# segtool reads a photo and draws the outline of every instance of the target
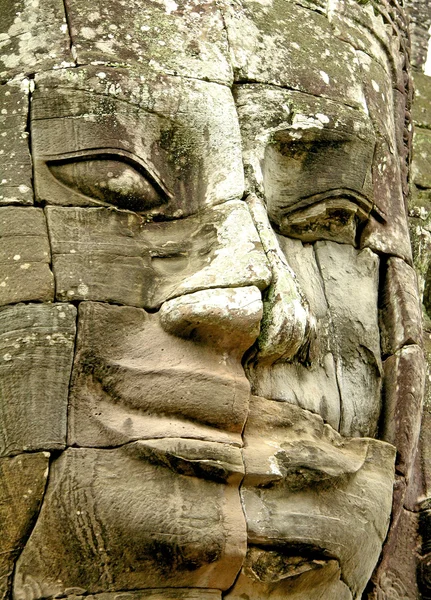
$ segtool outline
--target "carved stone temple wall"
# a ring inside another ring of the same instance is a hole
[[[426,370],[422,345],[431,357],[430,268],[431,254],[429,141],[431,98],[424,76],[416,74],[417,99],[413,109],[412,71],[424,65],[429,11],[426,2],[411,2],[409,16],[402,0],[0,0],[0,600],[414,600],[427,599],[431,550],[431,403],[428,385],[420,440]],[[413,120],[417,127],[412,164]]]

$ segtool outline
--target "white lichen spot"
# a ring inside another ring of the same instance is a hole
[[[142,25],[140,28],[141,31],[145,32],[150,30],[150,27],[146,25]]]
[[[380,90],[380,88],[378,84],[375,80],[372,79],[371,81],[373,89],[376,91],[374,92],[379,92]]]
[[[6,111],[8,110],[4,108],[1,110],[1,114],[4,115],[6,115],[8,111]]]
[[[318,113],[315,115],[304,115],[299,113],[295,114],[291,125],[288,129],[299,130],[303,130],[313,128],[323,129],[325,124],[329,123],[329,119],[325,114]]]
[[[78,286],[78,292],[79,294],[84,296],[88,294],[89,290],[88,286],[86,284],[82,283],[81,282]]]
[[[106,77],[106,73],[102,72],[100,72],[95,75],[100,79],[105,79]]]
[[[30,268],[31,264],[29,263],[24,263],[20,265],[20,267],[21,269],[26,270]]]
[[[165,6],[165,10],[167,14],[170,14],[178,9],[178,4],[173,0],[164,0]]]
[[[66,23],[64,23],[60,26],[60,30],[63,34],[67,33],[68,28]]]
[[[100,14],[98,11],[94,11],[88,14],[87,18],[89,22],[93,22],[99,20],[100,18]]]
[[[91,28],[86,26],[82,28],[80,33],[84,39],[91,40],[95,38],[96,36],[96,32]]]
[[[7,353],[3,355],[3,360],[7,362],[12,360],[12,355],[9,353]]]
[[[328,74],[324,71],[319,71],[320,75],[325,83],[328,84],[329,84],[330,79]]]
[[[6,285],[6,281],[2,281],[0,284],[0,288],[1,286],[2,288],[6,287],[7,283]]]
[[[278,463],[275,456],[271,456],[269,457],[270,469],[271,473],[275,475],[282,476]]]
[[[320,122],[325,124],[329,123],[330,120],[328,116],[324,114],[320,113],[316,113],[316,117]]]
[[[24,194],[30,191],[30,189],[27,185],[23,184],[22,184],[20,185],[19,185],[18,189],[21,194]]]
[[[17,254],[13,256],[13,260],[16,261],[20,260],[21,258],[22,257],[18,254]]]

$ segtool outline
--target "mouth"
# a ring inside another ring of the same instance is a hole
[[[250,546],[248,550],[244,565],[245,571],[254,579],[260,582],[273,584],[291,578],[301,575],[310,571],[319,570],[330,561],[335,559],[324,550],[308,544],[291,544],[287,547],[261,546]]]
[[[165,438],[163,439],[140,440],[126,446],[125,450],[138,458],[146,460],[150,464],[165,467],[178,474],[200,478],[221,483],[239,485],[245,474],[241,450],[237,447],[228,444],[183,438]]]

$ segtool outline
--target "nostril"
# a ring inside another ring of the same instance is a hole
[[[254,342],[259,334],[263,310],[261,293],[257,287],[252,286],[237,288],[218,288],[199,291],[181,296],[165,302],[159,312],[160,322],[165,331],[179,337],[191,339],[207,344],[229,353],[241,356]]]

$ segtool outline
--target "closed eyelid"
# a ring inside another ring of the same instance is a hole
[[[153,166],[149,165],[148,162],[132,153],[122,149],[104,147],[102,148],[91,148],[79,151],[63,153],[58,157],[47,158],[46,163],[48,167],[58,164],[95,160],[117,160],[129,165],[139,173],[148,178],[157,184],[168,198],[172,198],[173,194],[165,183],[160,175]]]
[[[143,161],[139,161],[122,151],[106,149],[84,151],[67,155],[46,161],[47,166],[53,176],[63,185],[98,202],[106,203],[126,209],[137,211],[147,211],[165,205],[172,196],[158,176]]]

